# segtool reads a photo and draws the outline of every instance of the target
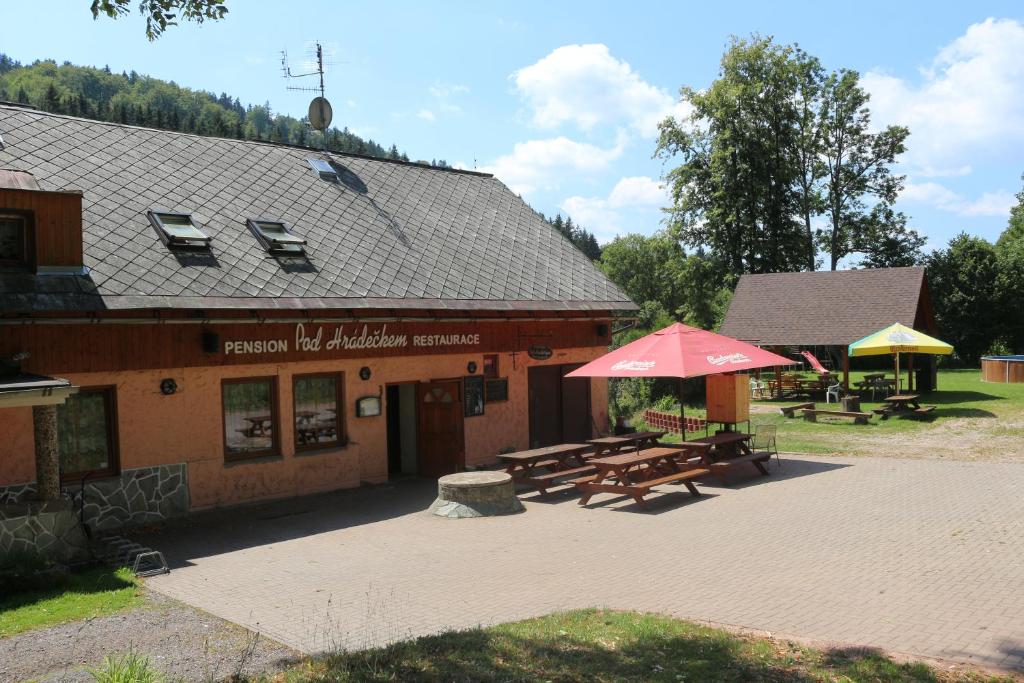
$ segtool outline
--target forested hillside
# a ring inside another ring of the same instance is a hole
[[[321,146],[321,133],[311,130],[304,120],[273,112],[269,102],[261,105],[242,104],[237,97],[194,90],[166,81],[130,72],[114,73],[108,68],[85,67],[45,60],[24,65],[0,53],[0,100],[30,104],[42,110],[87,118],[214,136],[281,142],[306,146]],[[344,128],[331,128],[328,132],[328,147],[331,151],[361,154],[408,161],[408,157],[393,144],[388,149],[371,139],[364,139]],[[438,166],[448,166],[443,160],[431,162]]]

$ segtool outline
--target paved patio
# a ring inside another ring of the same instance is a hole
[[[423,512],[434,496],[433,484],[419,480],[199,516],[189,528],[171,529],[146,540],[166,553],[174,571],[147,583],[156,590],[310,652],[342,646],[357,648],[449,629],[495,623],[587,606],[644,610],[827,642],[880,647],[890,651],[1024,671],[1024,464],[790,456],[770,478],[744,477],[731,487],[703,486],[708,495],[697,500],[682,491],[651,498],[651,512],[640,512],[631,502],[598,495],[587,509],[568,494],[524,495],[527,512],[512,517],[464,520],[435,519]]]

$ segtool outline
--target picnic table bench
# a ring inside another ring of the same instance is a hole
[[[607,454],[616,454],[623,450],[637,449],[655,446],[660,438],[668,432],[662,431],[647,431],[645,432],[637,432],[613,436],[602,437],[591,439],[586,442],[594,447],[594,454],[587,457],[590,459]]]
[[[550,486],[558,484],[559,480],[571,476],[596,472],[595,468],[586,461],[582,454],[593,447],[588,444],[562,444],[553,446],[497,455],[498,459],[506,464],[506,472],[511,475],[515,483],[536,487],[543,495]]]
[[[870,391],[873,399],[877,391],[895,391],[896,385],[896,380],[885,377],[883,372],[878,374],[868,374],[861,380],[854,383],[856,390],[863,392]]]
[[[935,410],[937,406],[921,406],[918,400],[920,396],[916,394],[898,394],[884,399],[887,403],[885,407],[874,409],[873,412],[880,415],[882,419],[886,419],[896,413],[909,413],[915,416],[921,416],[929,414]]]
[[[870,413],[855,411],[815,410],[817,409],[804,409],[803,412],[804,419],[810,422],[817,422],[818,416],[827,417],[832,417],[853,418],[854,424],[867,424],[872,414]]]
[[[780,414],[786,417],[794,417],[797,410],[810,409],[815,409],[815,403],[811,402],[807,402],[789,406],[779,407]]]
[[[300,444],[306,444],[319,442],[322,437],[334,437],[337,431],[335,420],[326,419],[313,422],[306,422],[296,425],[296,431]]]
[[[596,468],[596,474],[572,480],[582,494],[579,504],[586,505],[594,494],[601,493],[613,493],[632,497],[639,507],[646,509],[645,497],[654,487],[672,483],[682,483],[694,497],[701,495],[691,480],[711,473],[707,468],[679,462],[678,458],[683,453],[681,448],[660,446],[631,452],[620,453],[598,458],[591,458],[588,462]]]
[[[241,429],[235,430],[247,437],[251,437],[264,435],[272,430],[272,415],[256,415],[258,416],[244,417],[243,420],[250,423],[248,427]]]
[[[748,443],[752,436],[746,433],[725,431],[700,439],[679,443],[687,458],[697,458],[711,473],[721,477],[738,464],[751,463],[763,476],[770,474],[764,464],[769,460],[770,454],[753,451]]]

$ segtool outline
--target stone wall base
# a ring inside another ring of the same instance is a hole
[[[186,463],[180,463],[121,471],[120,476],[86,481],[84,488],[83,519],[92,531],[103,532],[155,523],[187,514],[189,510],[189,498]],[[0,505],[28,503],[36,494],[35,484],[31,483],[0,488]],[[63,492],[76,517],[82,500],[83,490],[81,484],[64,485]]]
[[[51,561],[66,564],[72,564],[90,559],[88,542],[75,510],[68,499],[53,501],[0,505],[0,567],[22,556],[40,556]]]

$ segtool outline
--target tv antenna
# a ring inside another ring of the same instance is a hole
[[[281,66],[284,78],[295,79],[318,76],[319,86],[287,86],[287,90],[320,93],[310,102],[308,116],[310,126],[316,130],[322,131],[324,153],[327,147],[327,137],[326,133],[333,117],[332,107],[325,97],[323,46],[316,40],[315,47],[316,69],[305,73],[293,73],[288,63],[288,56],[286,51],[281,51]]]

